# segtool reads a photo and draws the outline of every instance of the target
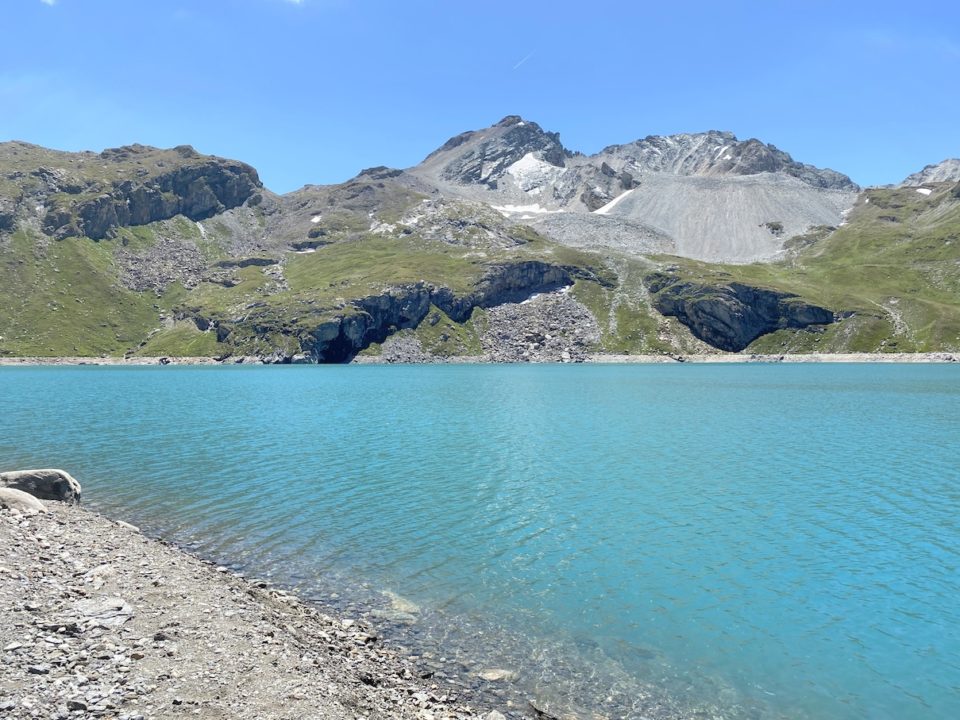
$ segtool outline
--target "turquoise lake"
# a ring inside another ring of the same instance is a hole
[[[252,576],[264,577],[347,612],[381,618],[386,636],[450,676],[471,679],[482,668],[507,668],[519,674],[505,691],[560,707],[610,716],[911,720],[960,717],[960,368],[946,365],[742,365],[524,366],[377,366],[0,368],[0,468],[64,467],[83,483],[85,504]],[[420,607],[412,618],[397,612],[399,596]]]

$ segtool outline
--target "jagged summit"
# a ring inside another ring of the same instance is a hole
[[[567,244],[612,247],[643,253],[659,248],[700,259],[740,262],[777,258],[785,240],[814,226],[839,226],[844,211],[852,206],[858,186],[841,173],[795,161],[788,153],[756,139],[739,140],[731,131],[716,131],[647,137],[625,144],[609,146],[593,156],[572,152],[562,145],[559,135],[519,116],[510,115],[488,128],[458,134],[408,172],[447,195],[487,203],[514,220],[528,222],[553,239]]]
[[[555,167],[562,168],[569,154],[560,142],[559,134],[545,131],[537,124],[511,114],[489,128],[462,133],[452,138],[426,158],[417,168],[423,174],[445,182],[467,185],[473,184],[484,185],[496,190],[498,181],[510,166],[529,155],[535,156],[537,160]]]
[[[619,163],[634,173],[661,172],[687,176],[753,175],[763,173],[781,173],[796,178],[813,187],[856,191],[860,189],[848,177],[835,171],[797,162],[788,153],[754,138],[740,141],[733,132],[712,130],[703,133],[650,136],[627,144],[609,146],[597,155],[615,166]]]
[[[952,158],[941,161],[940,163],[928,165],[918,172],[912,174],[906,178],[900,184],[901,187],[919,186],[925,183],[942,182],[960,182],[960,159],[955,158]]]

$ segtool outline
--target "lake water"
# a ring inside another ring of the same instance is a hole
[[[354,613],[379,616],[389,637],[439,670],[490,694],[502,689],[549,706],[616,716],[908,720],[960,716],[960,368],[935,365],[752,365],[50,368],[0,368],[0,468],[65,467],[82,480],[86,503],[215,559]],[[506,668],[519,673],[514,683],[482,683],[472,675],[482,668]],[[412,618],[396,611],[412,610],[385,592],[420,606]]]

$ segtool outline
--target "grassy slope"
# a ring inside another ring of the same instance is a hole
[[[109,243],[95,243],[86,239],[71,238],[58,242],[50,242],[19,230],[0,251],[0,354],[50,356],[120,354],[137,345],[146,334],[157,325],[158,312],[154,307],[155,298],[125,290],[118,284],[113,264],[113,249]]]
[[[115,240],[95,241],[71,238],[54,242],[21,230],[0,245],[0,353],[11,355],[117,355],[134,350],[143,355],[218,355],[230,352],[270,352],[278,347],[291,350],[292,336],[322,320],[350,310],[349,301],[396,286],[425,280],[466,293],[492,262],[534,258],[589,269],[599,281],[579,277],[573,294],[596,314],[602,330],[601,350],[617,353],[696,351],[684,328],[652,311],[641,279],[654,265],[641,259],[609,258],[548,243],[534,234],[524,235],[526,243],[512,248],[484,249],[425,240],[413,234],[394,237],[353,232],[310,254],[287,254],[283,267],[286,289],[261,266],[236,269],[239,284],[233,287],[204,282],[190,291],[174,284],[161,297],[124,290],[118,280],[113,256],[123,246],[127,252],[148,248],[161,232],[193,239],[211,261],[223,255],[215,238],[205,242],[192,222],[172,220],[162,226],[124,229]],[[910,189],[868,191],[850,216],[850,223],[826,238],[813,238],[789,262],[724,267],[675,258],[657,258],[660,264],[674,266],[678,275],[707,282],[737,281],[789,291],[834,310],[853,312],[855,316],[822,331],[780,331],[754,341],[747,352],[958,350],[960,346],[960,203],[952,195],[954,186],[944,185],[927,198]],[[218,343],[213,332],[200,332],[188,321],[158,331],[160,312],[170,315],[179,311],[227,320],[252,314],[271,328],[258,337],[238,332],[226,343]],[[442,318],[434,325],[424,324],[416,331],[425,347],[439,354],[476,354],[479,350],[476,328]]]
[[[791,292],[836,311],[854,312],[854,316],[821,332],[782,331],[757,339],[746,352],[915,351],[960,350],[960,204],[951,195],[954,186],[944,185],[927,198],[910,188],[868,190],[851,213],[847,225],[805,249],[789,261],[771,264],[737,265],[710,265],[682,259],[662,259],[675,265],[681,277],[708,282],[737,281]]]

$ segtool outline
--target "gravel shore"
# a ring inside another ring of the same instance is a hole
[[[404,356],[398,359],[386,359],[376,356],[358,356],[350,362],[357,364],[393,364],[397,362],[417,364],[482,364],[512,362],[546,363],[555,362],[583,362],[597,364],[618,364],[709,363],[947,363],[960,362],[960,353],[946,352],[912,353],[816,353],[771,355],[730,353],[671,355],[624,355],[581,352],[572,357],[528,358],[512,357],[508,360],[500,357],[476,356],[431,357],[420,354],[415,358]],[[111,357],[0,357],[0,366],[36,366],[115,365],[141,366],[150,365],[204,365],[261,364],[261,359],[250,357],[238,358],[232,357],[222,361],[205,357],[137,357],[133,358]]]
[[[60,502],[45,501],[48,512],[34,515],[0,508],[0,716],[7,718],[230,718],[347,720],[378,719],[456,720],[474,718],[505,720],[499,711],[473,708],[458,689],[437,684],[418,670],[400,651],[384,646],[373,629],[361,621],[331,617],[288,594],[214,566],[161,541],[145,537],[136,528]],[[532,708],[524,712],[504,710],[511,718],[537,717]]]

